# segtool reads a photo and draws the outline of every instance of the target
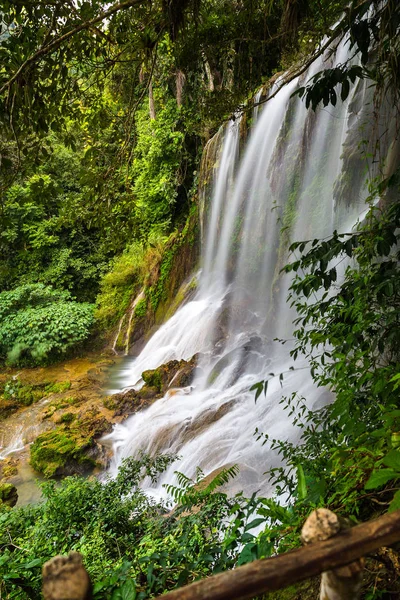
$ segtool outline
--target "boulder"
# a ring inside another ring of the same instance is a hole
[[[96,442],[98,438],[111,431],[112,425],[100,412],[96,407],[92,406],[87,410],[78,413],[75,419],[71,422],[64,423],[52,430],[39,435],[31,446],[30,451],[30,462],[33,468],[42,473],[47,477],[63,477],[75,474],[83,475],[92,471],[95,466],[104,462],[104,448]]]
[[[4,504],[10,507],[15,506],[18,500],[17,488],[13,485],[9,483],[0,483],[0,504]]]
[[[193,380],[198,356],[196,355],[188,361],[182,360],[174,360],[162,365],[156,369],[149,370],[142,372],[142,377],[145,384],[140,390],[136,390],[132,389],[113,395],[105,401],[106,407],[113,411],[113,417],[128,416],[137,412],[151,405],[154,401],[163,397],[169,391],[171,396],[175,393],[175,388],[188,388]]]

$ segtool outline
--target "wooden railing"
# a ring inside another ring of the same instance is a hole
[[[309,516],[302,530],[302,540],[305,546],[285,554],[266,559],[258,560],[230,571],[218,574],[172,591],[160,597],[160,600],[243,600],[281,589],[312,577],[321,574],[321,597],[325,600],[357,600],[362,585],[363,557],[372,552],[400,541],[400,510],[354,527],[349,528],[333,513],[325,509],[318,509]],[[43,566],[43,593],[45,600],[87,600],[91,598],[90,581],[78,553],[72,553],[67,557],[56,557]],[[68,585],[72,588],[67,592]]]

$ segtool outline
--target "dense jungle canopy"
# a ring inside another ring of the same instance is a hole
[[[72,308],[71,297],[82,303],[94,303],[102,286],[104,294],[98,298],[100,330],[108,327],[127,305],[123,290],[117,295],[112,277],[101,279],[112,267],[112,260],[124,252],[145,255],[148,247],[157,248],[186,218],[196,192],[199,161],[204,144],[226,118],[250,97],[257,87],[275,73],[291,66],[297,72],[322,50],[318,42],[325,36],[324,45],[350,32],[354,53],[361,55],[361,66],[342,65],[303,91],[308,105],[335,103],[338,93],[344,99],[357,78],[369,75],[384,89],[389,83],[395,90],[398,79],[398,7],[392,0],[384,3],[299,0],[229,2],[176,0],[153,2],[137,1],[112,4],[97,2],[6,2],[1,5],[0,139],[1,173],[1,229],[0,290],[17,290],[16,298],[42,293],[23,286],[40,284],[57,288],[60,315],[82,308],[82,327],[76,327],[68,347],[86,337],[92,321],[86,304]],[[31,343],[7,330],[0,332],[0,352],[4,358],[12,349],[16,358]],[[38,355],[64,348],[44,341]],[[376,53],[378,59],[367,67],[368,54]]]

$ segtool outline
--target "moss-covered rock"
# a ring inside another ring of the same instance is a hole
[[[27,383],[23,381],[17,376],[13,376],[10,378],[4,378],[0,383],[0,421],[5,419],[18,410],[39,401],[50,394],[62,392],[68,389],[71,385],[69,381],[58,383],[48,381]]]
[[[193,379],[198,357],[196,354],[190,361],[181,360],[181,361],[174,360],[162,365],[156,369],[146,371],[141,374],[145,384],[140,390],[131,390],[108,397],[103,401],[106,408],[113,411],[113,417],[127,416],[135,413],[145,408],[161,397],[172,387],[177,388],[189,386]]]
[[[0,504],[4,504],[11,507],[15,506],[18,500],[17,488],[13,485],[9,483],[0,483]]]
[[[96,439],[105,433],[111,430],[112,425],[95,407],[76,418],[72,413],[65,413],[72,416],[63,421],[55,430],[43,433],[37,437],[30,449],[30,462],[33,468],[42,473],[47,477],[55,477],[86,473],[92,470],[102,456],[102,448],[97,444]]]
[[[111,325],[116,328],[107,338],[114,351],[135,352],[158,325],[171,315],[171,311],[176,310],[180,303],[186,301],[192,292],[194,284],[189,282],[180,289],[193,271],[198,257],[198,204],[193,203],[185,223],[155,245],[147,248],[138,260],[141,266],[133,279],[123,279],[121,288],[118,270],[118,260],[112,272],[105,276],[104,282],[110,289],[108,295],[103,293],[98,297],[99,307],[97,314],[101,328],[108,332]],[[134,268],[134,261],[132,257],[130,268]],[[119,293],[110,293],[118,289]],[[128,254],[123,258],[129,260]]]
[[[182,360],[173,360],[153,370],[148,370],[142,373],[142,378],[146,385],[156,388],[160,392],[165,393],[169,387],[185,387],[191,384],[192,382],[197,361],[197,355],[188,361]]]
[[[18,458],[11,456],[9,456],[0,462],[0,476],[5,479],[15,476],[18,472]]]
[[[161,377],[162,373],[162,367],[158,368],[160,369],[148,370],[144,371],[142,374],[143,381],[149,386],[155,388],[159,393],[162,388],[162,381]]]

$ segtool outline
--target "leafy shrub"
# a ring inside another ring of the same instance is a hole
[[[42,284],[30,284],[0,294],[0,356],[11,364],[39,364],[61,356],[88,337],[93,321],[93,305],[86,303],[76,303],[67,291],[57,290]]]
[[[115,324],[118,318],[122,316],[127,309],[132,296],[134,292],[142,282],[144,275],[144,268],[143,270],[145,252],[141,243],[137,242],[127,247],[122,255],[115,258],[112,264],[111,270],[103,277],[100,286],[101,291],[97,298],[97,303],[96,318],[102,327]]]
[[[6,598],[22,600],[40,597],[41,565],[54,555],[74,550],[81,552],[94,585],[94,600],[103,600],[120,597],[146,599],[194,580],[270,554],[274,547],[264,535],[257,537],[250,532],[264,523],[273,503],[265,504],[262,499],[245,499],[241,494],[231,499],[217,489],[237,472],[235,467],[222,471],[209,483],[201,485],[204,474],[199,470],[195,481],[178,473],[179,487],[169,486],[169,493],[181,504],[170,514],[165,506],[156,503],[141,490],[140,483],[146,475],[154,482],[175,458],[169,455],[154,457],[142,456],[139,460],[127,459],[114,479],[109,479],[102,483],[96,479],[67,478],[58,485],[50,481],[42,485],[43,503],[10,510],[0,507],[0,591]]]

